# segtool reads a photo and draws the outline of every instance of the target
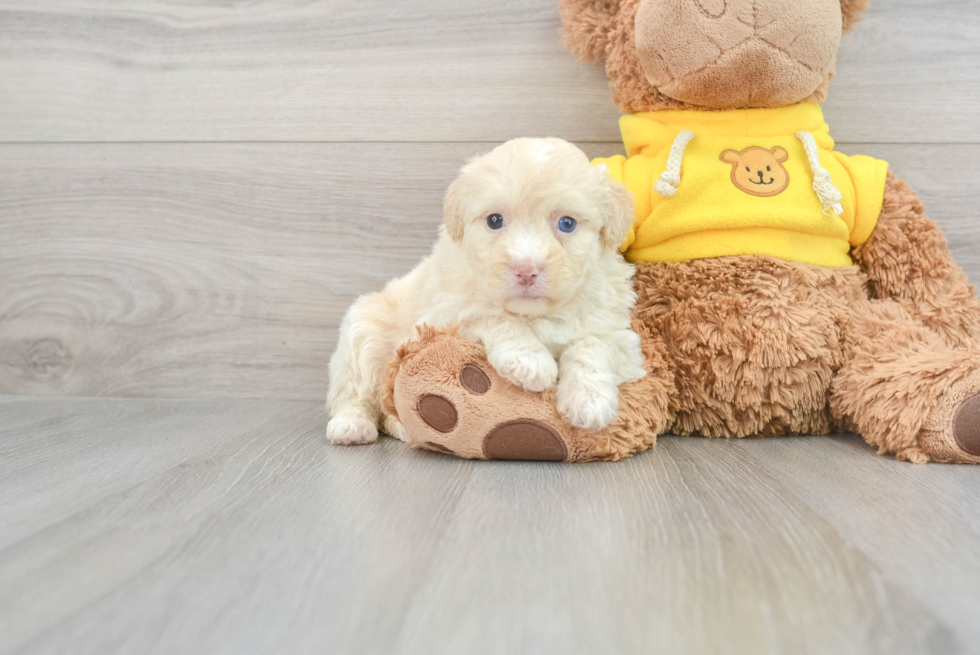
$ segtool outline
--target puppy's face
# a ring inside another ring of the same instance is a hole
[[[618,249],[633,221],[634,210],[630,192],[610,178],[605,167],[593,167],[583,152],[561,139],[515,139],[468,163],[449,189],[445,202],[445,223],[448,234],[460,244],[482,293],[493,303],[520,315],[541,315],[568,302],[601,267],[603,258],[619,257]]]

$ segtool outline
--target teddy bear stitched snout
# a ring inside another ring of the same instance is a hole
[[[839,0],[809,0],[805,4],[795,0],[640,0],[635,22],[636,53],[647,81],[671,98],[695,105],[720,109],[755,106],[779,106],[803,100],[825,83],[833,69],[841,36],[842,16]]]
[[[702,13],[708,16],[715,18],[719,17],[727,10],[727,4],[726,0],[692,0]]]

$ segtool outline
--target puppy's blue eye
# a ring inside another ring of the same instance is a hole
[[[558,222],[558,226],[559,230],[565,233],[571,233],[576,229],[577,225],[577,221],[574,219],[566,216],[561,218]]]
[[[490,229],[495,230],[501,229],[504,225],[504,219],[502,215],[498,214],[493,214],[487,217],[487,224]]]

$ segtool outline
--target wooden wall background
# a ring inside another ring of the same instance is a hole
[[[619,153],[616,119],[603,71],[580,64],[559,44],[556,0],[347,0],[189,3],[185,0],[0,0],[0,393],[79,396],[320,398],[325,394],[327,362],[339,317],[353,298],[408,270],[433,242],[444,189],[464,159],[515,136],[559,136],[577,142],[592,155]],[[864,23],[845,42],[826,114],[843,151],[884,157],[921,192],[973,282],[980,282],[980,18],[975,0],[878,0]]]

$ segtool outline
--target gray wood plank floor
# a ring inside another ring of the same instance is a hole
[[[980,480],[969,467],[909,465],[878,457],[856,437],[726,441],[665,437],[655,451],[615,464],[476,463],[412,449],[391,439],[361,448],[332,447],[322,440],[324,418],[318,403],[298,401],[21,399],[0,403],[0,646],[0,653],[761,653],[980,653],[980,505]]]

